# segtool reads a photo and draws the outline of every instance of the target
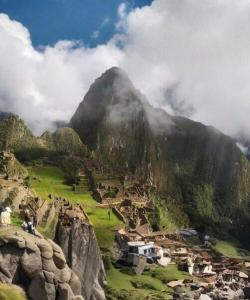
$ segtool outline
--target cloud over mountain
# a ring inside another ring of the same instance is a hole
[[[125,4],[119,7],[118,13],[120,18],[117,28],[117,34],[106,44],[91,48],[74,41],[59,41],[55,46],[44,46],[36,50],[32,45],[28,30],[21,24],[8,18],[5,14],[0,14],[0,36],[1,40],[0,51],[0,110],[8,110],[17,112],[38,132],[47,127],[56,119],[68,120],[88,88],[90,83],[106,69],[114,65],[120,66],[126,71],[134,83],[148,98],[153,105],[162,107],[172,114],[179,113],[190,116],[195,119],[217,127],[226,133],[233,135],[239,132],[247,134],[250,130],[250,120],[248,116],[250,109],[250,86],[247,81],[250,76],[250,17],[250,2],[245,0],[206,0],[202,1],[190,0],[177,1],[165,0],[155,0],[151,5],[128,11]]]

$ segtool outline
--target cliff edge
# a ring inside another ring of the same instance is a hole
[[[78,221],[74,221],[71,226],[66,227],[59,222],[57,226],[55,241],[60,245],[65,256],[68,264],[72,271],[77,275],[81,282],[81,293],[86,300],[105,300],[105,294],[103,288],[105,280],[105,272],[99,248],[94,231],[93,227],[89,224],[82,223]]]

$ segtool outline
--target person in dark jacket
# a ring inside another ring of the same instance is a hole
[[[33,218],[30,213],[28,209],[26,211],[25,209],[25,214],[24,219],[27,225],[27,231],[31,234],[35,234],[35,232],[33,224]]]

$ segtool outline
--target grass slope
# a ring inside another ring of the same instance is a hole
[[[234,242],[218,240],[216,241],[215,250],[216,250],[225,256],[236,258],[246,259],[250,259],[250,252],[244,249],[242,249],[240,244],[238,243],[240,242]]]
[[[90,193],[87,190],[86,193],[78,194],[74,193],[71,186],[64,184],[64,174],[62,170],[57,167],[53,166],[42,166],[40,167],[29,167],[30,183],[32,188],[37,195],[45,199],[49,200],[48,194],[54,194],[63,197],[68,200],[82,204],[90,219],[94,227],[95,231],[98,241],[100,247],[106,249],[112,247],[114,239],[114,230],[116,229],[117,225],[122,224],[112,212],[110,221],[108,215],[108,209],[100,208],[96,207],[97,203],[92,197]]]
[[[27,299],[24,293],[21,288],[17,287],[13,285],[4,284],[0,284],[0,300],[27,300]]]
[[[186,272],[182,272],[177,269],[176,265],[170,265],[166,268],[156,266],[152,266],[151,269],[145,272],[141,275],[131,275],[131,269],[124,267],[118,269],[112,266],[107,272],[108,278],[108,295],[107,299],[122,299],[126,300],[143,299],[172,299],[172,289],[167,287],[166,283],[173,280],[184,279],[190,278]]]

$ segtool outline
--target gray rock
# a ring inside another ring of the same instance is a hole
[[[21,256],[20,261],[21,266],[23,271],[24,271],[25,275],[29,277],[29,278],[33,278],[35,274],[39,273],[42,269],[42,265],[41,256],[33,252],[29,254],[25,251],[23,255]]]
[[[50,283],[46,282],[43,273],[39,273],[33,278],[29,286],[28,292],[28,296],[33,300],[55,300],[56,298],[56,290],[55,285]]]
[[[53,250],[51,245],[44,239],[37,239],[36,241],[36,245],[37,245],[41,252],[41,255],[43,258],[50,259],[53,257]]]
[[[71,268],[81,281],[82,289],[81,293],[86,300],[104,300],[105,298],[104,288],[105,276],[105,272],[102,260],[93,227],[87,224],[82,224],[78,221],[74,221],[71,227],[65,227],[58,225],[56,233],[56,242],[61,246],[69,266]]]
[[[54,252],[53,256],[53,260],[57,268],[61,269],[65,268],[66,264],[66,260],[63,253],[61,252],[62,253],[56,252]]]
[[[75,297],[69,285],[67,284],[59,284],[58,289],[58,295],[57,300],[74,300],[75,298]]]
[[[75,296],[81,296],[81,282],[77,275],[68,267],[67,263],[62,251],[59,246],[57,246],[43,238],[28,234],[19,229],[17,234],[9,234],[4,236],[4,240],[5,242],[0,245],[0,282],[10,284],[14,282],[24,287],[30,300],[57,300],[61,299],[74,300]]]
[[[81,282],[77,275],[73,272],[72,273],[71,278],[69,282],[69,284],[72,290],[75,295],[79,295],[81,294],[82,286]]]
[[[38,247],[35,243],[34,240],[30,239],[31,238],[26,238],[26,246],[25,244],[26,249],[27,249],[33,252],[40,252],[39,248]]]
[[[63,282],[69,283],[69,282],[71,278],[72,270],[66,265],[64,269],[60,270],[59,276],[58,277],[58,281]]]
[[[54,273],[45,271],[44,269],[43,271],[44,277],[46,282],[53,284],[54,284],[55,277]]]
[[[61,255],[62,251],[61,247],[56,244],[55,242],[50,239],[47,240],[52,247],[54,252],[60,253]]]

